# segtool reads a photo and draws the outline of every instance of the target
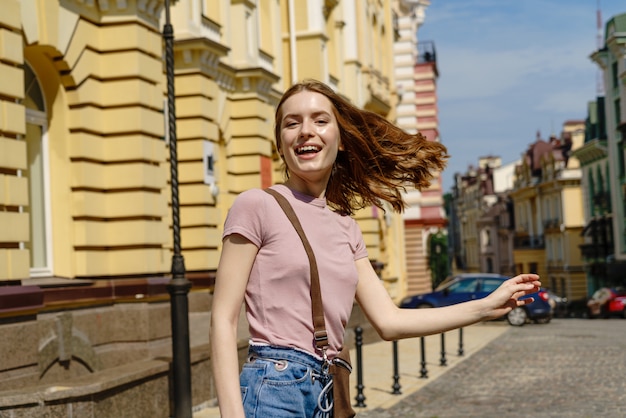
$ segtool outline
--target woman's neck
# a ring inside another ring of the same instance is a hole
[[[326,182],[308,182],[303,179],[296,177],[292,176],[284,182],[284,185],[292,190],[296,191],[303,194],[316,198],[325,198]]]

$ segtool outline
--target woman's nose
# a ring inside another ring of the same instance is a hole
[[[310,121],[304,120],[301,126],[300,136],[303,137],[307,137],[311,136],[313,131],[312,122]]]

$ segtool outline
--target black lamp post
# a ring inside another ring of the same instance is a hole
[[[185,278],[185,270],[184,259],[181,253],[180,224],[178,184],[177,149],[175,102],[174,79],[174,60],[173,43],[174,39],[173,28],[170,22],[170,0],[165,0],[166,20],[163,31],[163,36],[165,43],[165,51],[167,82],[168,121],[171,175],[171,193],[173,240],[173,253],[171,270],[172,278],[168,286],[171,303],[172,349],[173,389],[173,398],[174,418],[192,418],[190,347],[188,307],[188,294],[192,284]]]

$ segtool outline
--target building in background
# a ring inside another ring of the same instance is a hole
[[[607,265],[614,255],[614,249],[612,211],[610,177],[606,144],[606,121],[604,115],[604,97],[597,97],[595,101],[589,103],[586,124],[584,144],[572,153],[573,157],[579,160],[582,172],[581,179],[583,198],[583,212],[585,223],[582,234],[583,242],[580,247],[580,252],[585,268],[587,279],[587,295],[591,295],[598,289],[609,285]]]
[[[451,206],[456,220],[454,253],[457,272],[489,272],[512,276],[524,272],[535,272],[541,275],[547,287],[570,299],[584,296],[586,284],[583,266],[577,255],[583,226],[580,180],[580,169],[577,162],[570,158],[571,152],[582,145],[584,136],[584,121],[567,121],[559,138],[553,135],[549,141],[542,140],[538,133],[535,143],[531,144],[520,161],[502,165],[499,157],[489,156],[480,158],[477,169],[471,166],[465,175],[456,174]]]
[[[537,187],[541,221],[543,225],[547,276],[542,277],[543,284],[561,296],[573,300],[585,297],[587,293],[587,286],[583,263],[579,254],[579,248],[582,243],[582,232],[584,223],[580,165],[578,160],[571,157],[571,153],[580,148],[584,141],[584,120],[571,120],[564,123],[562,132],[559,138],[551,137],[552,150],[541,157],[541,178]]]
[[[493,170],[501,165],[501,157],[493,156],[480,157],[477,167],[470,166],[465,174],[456,173],[453,188],[454,209],[457,220],[458,236],[454,270],[460,272],[482,272],[486,267],[486,259],[493,251],[491,238],[495,238],[491,229],[479,224],[479,221],[485,214],[497,201],[494,189]],[[480,236],[481,225],[484,236],[482,248]],[[481,258],[486,258],[482,263]]]
[[[537,187],[541,180],[541,160],[544,155],[551,152],[552,148],[550,144],[542,139],[538,131],[536,141],[530,145],[523,155],[521,164],[516,167],[514,185],[510,194],[513,204],[515,232],[514,245],[514,259],[516,272],[536,273],[544,277],[546,272],[545,265],[545,245],[542,220],[541,219],[541,205]]]
[[[625,166],[626,152],[626,65],[626,53],[624,47],[626,43],[626,14],[620,14],[609,19],[605,26],[603,41],[599,43],[598,50],[591,55],[591,59],[597,64],[602,75],[597,99],[588,105],[587,130],[584,146],[573,154],[579,159],[583,172],[582,178],[585,200],[584,212],[585,216],[584,243],[581,247],[581,253],[585,264],[587,276],[587,294],[591,294],[600,287],[626,287],[626,170]]]
[[[405,130],[412,133],[419,132],[430,141],[440,141],[437,99],[437,81],[439,74],[434,41],[423,41],[419,39],[419,28],[424,22],[426,9],[430,4],[429,0],[420,1],[395,1],[399,33],[398,41],[394,44],[395,58],[394,69],[396,82],[398,89],[397,124]],[[404,241],[401,245],[405,248],[406,266],[406,281],[403,285],[404,291],[409,294],[420,293],[430,291],[434,283],[440,280],[439,276],[447,275],[447,269],[436,268],[434,272],[430,266],[447,266],[447,248],[441,248],[446,241],[441,239],[440,235],[447,233],[442,189],[439,174],[435,172],[436,176],[427,190],[407,190],[405,197],[408,207],[404,214]]]
[[[571,152],[582,145],[584,137],[584,121],[565,121],[560,138],[552,134],[548,141],[542,139],[538,131],[535,142],[530,145],[524,154],[521,162],[516,168],[514,186],[509,195],[513,203],[515,231],[513,256],[516,273],[529,272],[538,274],[543,278],[545,286],[570,299],[580,298],[585,295],[586,282],[582,264],[576,250],[582,242],[581,234],[583,224],[580,179],[581,173],[578,163],[569,157]]]

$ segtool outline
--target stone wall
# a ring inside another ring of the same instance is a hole
[[[69,417],[141,417],[171,417],[171,329],[169,296],[164,288],[169,279],[157,278],[93,283],[67,288],[50,288],[41,290],[44,302],[36,313],[8,315],[1,319],[0,330],[3,336],[0,342],[0,417],[5,412],[22,417],[62,416]],[[209,361],[208,322],[210,318],[211,294],[209,288],[199,286],[189,294],[192,392],[192,405],[200,406],[215,398]]]

